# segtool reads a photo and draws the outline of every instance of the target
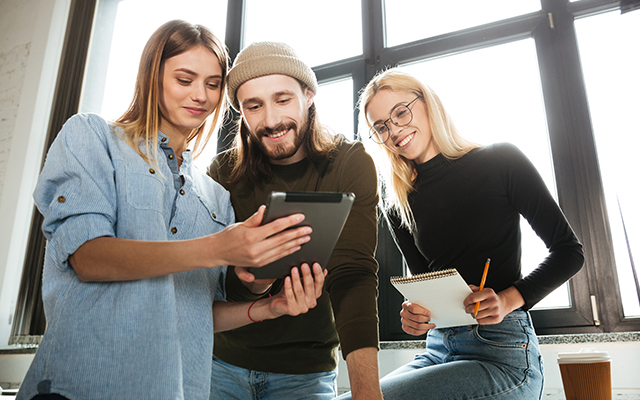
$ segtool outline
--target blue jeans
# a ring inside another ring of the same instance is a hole
[[[429,331],[427,338],[427,351],[416,356],[412,362],[397,369],[381,379],[381,385],[385,400],[406,399],[418,400],[423,399],[483,399],[518,400],[541,399],[543,384],[543,364],[538,342],[528,313],[521,310],[516,310],[505,317],[501,324],[470,326],[454,328],[436,329]],[[350,395],[343,395],[339,399],[350,399]]]
[[[324,400],[334,399],[337,394],[337,370],[326,372],[306,374],[290,374],[272,373],[249,370],[229,364],[213,356],[211,383],[211,391],[210,400],[280,400],[284,399],[299,400]]]

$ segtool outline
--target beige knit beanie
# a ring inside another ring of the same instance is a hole
[[[240,111],[239,105],[236,95],[238,89],[242,84],[251,79],[272,74],[278,74],[287,75],[299,80],[307,86],[313,93],[317,93],[317,80],[313,70],[302,61],[291,47],[283,43],[275,42],[255,42],[244,49],[238,54],[228,75],[227,80],[227,94],[232,105],[236,110]]]

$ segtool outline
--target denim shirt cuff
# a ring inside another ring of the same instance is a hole
[[[69,218],[54,231],[49,242],[49,252],[52,254],[56,267],[63,271],[69,268],[68,260],[69,256],[75,253],[80,246],[90,240],[100,237],[111,237],[115,236],[112,224],[103,217],[93,214],[85,214],[83,215],[77,215]]]

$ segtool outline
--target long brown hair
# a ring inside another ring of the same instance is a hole
[[[236,184],[246,178],[251,182],[258,182],[269,177],[272,173],[268,157],[251,141],[249,129],[244,122],[244,118],[240,118],[238,122],[238,129],[235,134],[234,145],[230,152],[232,167],[229,180],[229,184]],[[303,136],[302,146],[308,159],[315,163],[326,160],[336,147],[337,139],[325,126],[321,124],[317,116],[315,102],[308,108],[308,132],[300,132]],[[298,81],[304,93],[307,89],[306,85]]]
[[[222,71],[221,93],[224,93],[225,78],[229,68],[228,55],[225,45],[206,27],[180,20],[173,20],[164,24],[154,32],[146,44],[141,57],[136,83],[134,97],[128,109],[114,124],[124,129],[124,140],[133,148],[149,163],[153,159],[157,164],[157,141],[161,115],[159,107],[161,73],[165,60],[183,53],[197,46],[202,46],[208,49],[218,58]],[[225,97],[221,95],[220,101],[212,114],[208,131],[204,134],[206,123],[197,128],[193,129],[187,138],[187,144],[195,139],[193,149],[195,158],[199,155],[210,138],[216,126],[217,121],[226,108],[226,102]],[[146,148],[145,154],[140,149],[140,145],[144,141]],[[153,157],[150,157],[150,146],[153,142]]]
[[[372,124],[367,117],[367,107],[375,95],[382,90],[411,93],[416,96],[426,105],[431,133],[438,150],[448,159],[455,159],[461,157],[471,150],[479,146],[463,138],[460,134],[437,94],[429,87],[414,77],[396,68],[392,68],[378,74],[369,82],[360,95],[358,106],[362,114],[362,120],[366,121],[368,127],[371,128]],[[385,206],[395,213],[400,217],[403,226],[413,231],[415,223],[408,201],[408,194],[413,191],[413,183],[416,176],[415,163],[391,151],[383,144],[379,144],[387,156],[386,160],[377,160],[385,182]]]

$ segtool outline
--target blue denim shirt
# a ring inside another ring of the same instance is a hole
[[[39,393],[57,393],[72,399],[207,399],[209,395],[211,358],[213,341],[212,302],[224,299],[224,278],[227,267],[197,270],[153,278],[122,282],[88,283],[79,280],[67,259],[83,244],[92,239],[105,236],[141,240],[184,240],[215,233],[235,221],[228,192],[192,164],[190,151],[183,153],[184,161],[179,168],[167,136],[159,133],[158,148],[159,167],[148,164],[114,132],[113,126],[94,114],[80,114],[69,119],[51,147],[34,193],[37,207],[44,216],[43,230],[47,243],[43,280],[43,295],[47,329],[18,395],[17,399],[29,399]]]

